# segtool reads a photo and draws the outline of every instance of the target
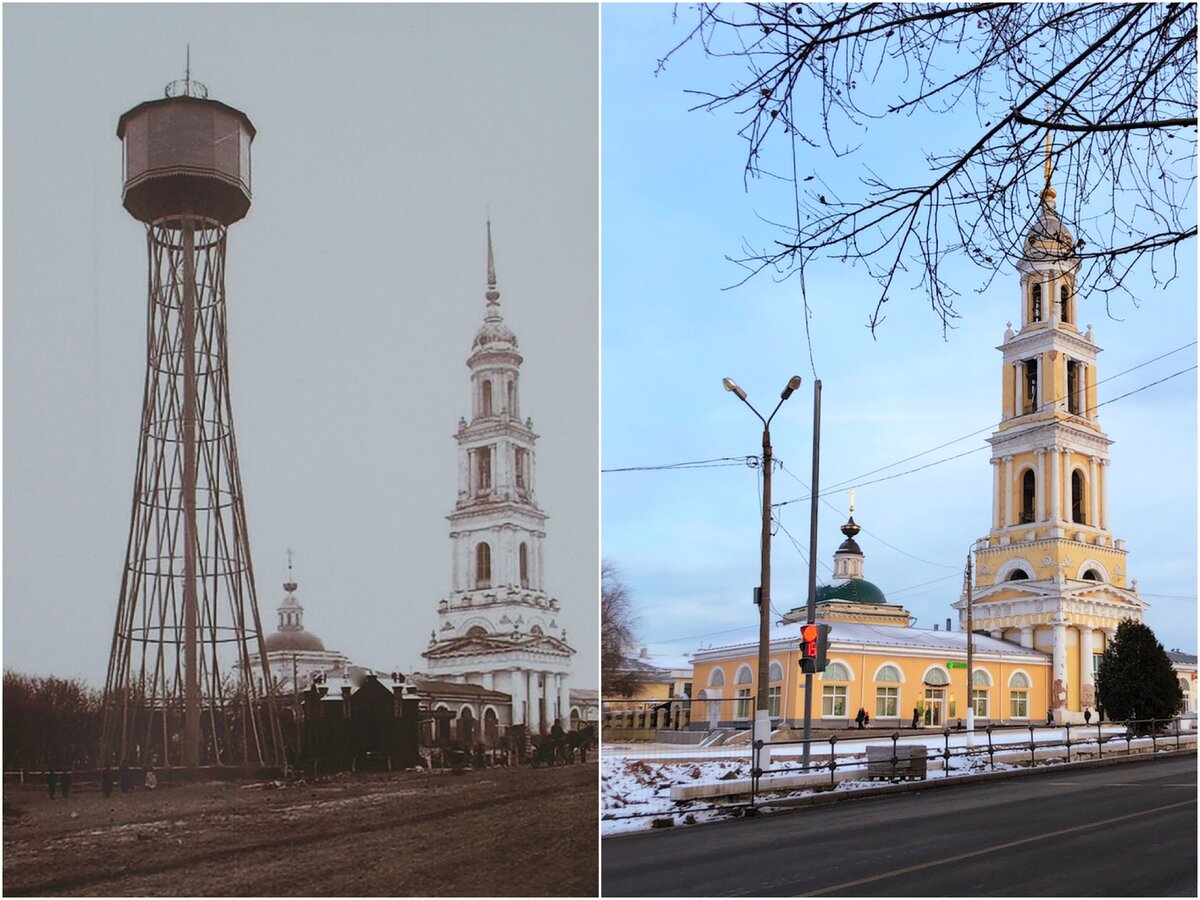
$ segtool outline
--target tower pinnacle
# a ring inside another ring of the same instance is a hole
[[[499,295],[495,270],[493,248],[489,215],[487,219],[487,291],[485,295],[489,306],[498,305]]]

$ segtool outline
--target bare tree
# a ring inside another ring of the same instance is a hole
[[[803,290],[805,270],[818,258],[859,261],[880,286],[868,323],[874,335],[887,305],[904,288],[923,293],[946,331],[960,314],[954,302],[959,293],[940,272],[948,257],[967,257],[982,270],[981,290],[1008,260],[1019,254],[1052,171],[1075,242],[1061,251],[1081,260],[1077,289],[1099,292],[1108,300],[1134,268],[1145,269],[1160,287],[1177,276],[1177,248],[1195,237],[1196,63],[1196,4],[1013,3],[870,4],[702,4],[690,33],[658,63],[660,70],[683,45],[698,41],[709,57],[732,57],[744,64],[746,75],[721,92],[692,91],[702,98],[696,109],[733,111],[748,145],[744,177],[775,176],[793,185],[796,220],[777,224],[780,237],[771,247],[746,247],[737,261],[753,274],[799,275],[808,320],[809,298]],[[868,145],[871,122],[920,113],[976,119],[976,140],[968,147],[936,146],[940,130],[929,126],[918,132],[929,167],[898,184],[863,165],[854,196],[843,197],[821,173]],[[1052,136],[1052,164],[1046,163],[1047,133]]]
[[[634,693],[638,685],[636,674],[629,670],[628,663],[635,644],[634,630],[637,622],[629,590],[615,565],[605,559],[602,564],[601,621],[601,681],[602,695],[608,697],[629,696]]]

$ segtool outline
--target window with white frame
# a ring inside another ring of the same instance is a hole
[[[824,685],[822,699],[822,717],[842,717],[846,716],[848,689],[847,685]]]
[[[849,671],[845,665],[839,662],[829,662],[825,670],[821,676],[823,681],[850,681],[850,676]]]
[[[991,677],[987,671],[982,669],[973,669],[972,677],[971,703],[975,716],[983,718],[989,717],[989,689],[992,683]]]
[[[749,718],[750,710],[750,688],[737,688],[736,693],[735,718],[742,719]]]
[[[1029,679],[1024,673],[1016,672],[1009,678],[1010,698],[1010,717],[1016,719],[1027,719],[1029,715],[1028,707]]]
[[[771,685],[768,690],[768,711],[770,716],[778,718],[781,714],[780,710],[781,706],[781,687],[778,685]]]
[[[877,686],[876,691],[876,718],[898,717],[899,699],[899,688],[894,686]]]
[[[709,686],[717,687],[725,685],[725,678],[723,670],[717,666],[710,673],[708,683]]]
[[[779,682],[783,681],[783,669],[780,663],[776,661],[771,661],[769,668],[769,682]]]

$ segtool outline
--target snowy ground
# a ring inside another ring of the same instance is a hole
[[[695,824],[736,816],[738,807],[705,799],[675,804],[669,798],[672,785],[709,783],[750,778],[752,749],[748,746],[701,748],[662,744],[607,744],[602,751],[601,768],[602,836],[661,827]],[[946,768],[929,765],[929,780],[1016,768],[998,761],[993,768],[985,756],[973,758],[951,756]],[[857,736],[836,742],[839,765],[846,774],[862,762],[867,744],[890,746],[890,738],[879,733],[860,740]],[[800,745],[773,746],[771,769],[799,770]],[[946,738],[937,732],[904,736],[899,745],[925,745],[933,752],[944,750]],[[1040,749],[1053,750],[1055,741],[1065,741],[1065,728],[1040,726],[1033,734]],[[978,732],[973,735],[953,732],[949,739],[950,749],[970,747],[988,748],[987,734]],[[994,747],[1029,744],[1028,730],[1013,730],[993,733],[992,742]],[[841,781],[834,790],[840,793],[880,786],[864,778]],[[1116,750],[1124,751],[1122,727],[1105,725],[1102,731]],[[1084,749],[1082,728],[1071,728],[1071,753]],[[771,798],[802,797],[817,792],[813,789],[772,792]],[[813,743],[813,756],[828,756],[829,744]],[[1160,748],[1173,749],[1173,738],[1161,738]],[[1086,736],[1094,741],[1097,729],[1089,728]],[[1149,739],[1135,739],[1134,743],[1150,744]]]

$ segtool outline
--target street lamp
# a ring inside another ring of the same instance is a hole
[[[772,451],[769,428],[770,423],[781,406],[802,383],[799,375],[791,377],[781,393],[779,401],[769,416],[764,418],[748,400],[746,392],[730,378],[723,378],[724,389],[735,394],[763,423],[762,445],[763,496],[762,505],[761,565],[759,597],[758,596],[760,624],[756,712],[752,740],[764,742],[757,767],[764,770],[770,766],[770,722],[768,689],[769,683],[770,605],[770,546]]]

